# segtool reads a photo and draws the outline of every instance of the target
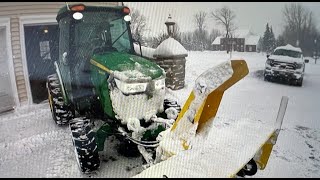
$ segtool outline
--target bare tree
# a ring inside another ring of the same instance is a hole
[[[204,30],[206,27],[205,23],[207,15],[207,13],[203,11],[201,11],[197,13],[194,16],[194,20],[197,28],[200,32]]]
[[[194,31],[194,35],[196,46],[202,51],[207,48],[207,42],[206,44],[207,37],[206,37],[208,33],[207,33],[205,29],[206,29],[206,24],[205,24],[207,17],[207,13],[203,11],[200,11],[194,15],[194,21],[196,26],[196,30]]]
[[[143,44],[145,43],[145,39],[144,34],[148,29],[147,28],[146,17],[142,14],[141,14],[139,10],[133,9],[131,9],[131,14],[130,12],[131,18],[131,22],[130,26],[133,38],[138,41],[139,41]]]
[[[226,39],[228,43],[229,41],[230,36],[231,38],[231,33],[236,29],[236,25],[234,24],[234,20],[236,16],[235,14],[229,7],[225,6],[219,9],[215,10],[215,12],[211,12],[211,16],[214,18],[217,23],[223,26],[226,32]],[[229,51],[228,49],[227,52]],[[230,48],[229,46],[228,48]]]
[[[311,55],[312,53],[313,42],[318,33],[316,29],[316,25],[312,11],[311,11],[300,4],[298,3],[289,3],[291,4],[286,4],[283,10],[283,15],[285,24],[284,29],[283,36],[286,42],[296,46],[300,46],[303,51],[307,54]]]

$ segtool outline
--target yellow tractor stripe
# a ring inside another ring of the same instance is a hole
[[[90,63],[95,66],[109,73],[110,75],[113,71],[109,69],[101,64],[92,59],[90,59]]]

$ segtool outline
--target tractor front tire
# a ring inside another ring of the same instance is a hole
[[[181,107],[176,101],[169,99],[165,99],[164,102],[164,111],[167,109],[172,107],[173,108],[177,110],[178,114],[181,112]]]
[[[56,74],[52,74],[54,75],[49,75],[47,78],[47,83],[48,97],[50,108],[52,115],[53,120],[57,123],[55,124],[62,125],[67,124],[73,117],[73,113],[70,107],[64,104],[63,95],[62,97],[61,87],[58,79]]]
[[[92,129],[91,126],[90,120],[85,118],[76,118],[72,120],[69,123],[72,135],[72,139],[75,151],[76,158],[78,165],[79,169],[84,173],[89,173],[96,170],[100,167],[100,159],[99,157],[97,144],[95,138],[95,134]]]
[[[238,176],[243,177],[248,176],[252,176],[256,174],[258,169],[256,162],[252,159],[237,173]]]

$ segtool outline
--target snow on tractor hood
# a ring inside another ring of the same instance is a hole
[[[119,79],[126,82],[143,82],[165,77],[165,71],[157,64],[139,56],[121,52],[109,52],[104,54],[94,55],[92,59],[98,63],[104,66],[113,72],[114,76]]]

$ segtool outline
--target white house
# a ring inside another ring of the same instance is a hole
[[[236,31],[230,35],[232,35],[231,41],[233,46],[233,50],[235,51],[244,52],[256,52],[258,43],[260,37],[256,35],[249,30],[245,29],[236,30]],[[228,48],[227,47],[228,44],[225,37],[223,36],[218,36],[212,43],[212,49],[215,51],[224,51]]]

